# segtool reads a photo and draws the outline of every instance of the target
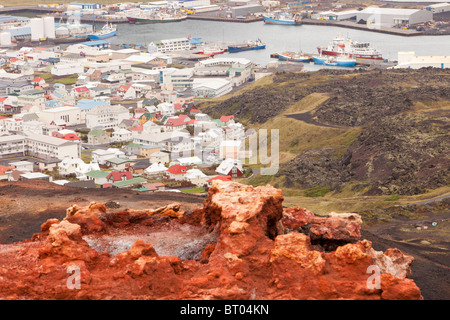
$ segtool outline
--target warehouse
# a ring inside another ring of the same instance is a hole
[[[438,4],[433,4],[426,7],[424,8],[427,10],[432,12],[433,13],[438,13],[449,12],[450,10],[450,3],[436,3]]]
[[[231,18],[246,17],[249,15],[263,12],[263,8],[262,6],[258,4],[253,4],[255,5],[248,5],[235,7],[231,7],[229,11],[227,13],[231,15]]]
[[[369,7],[357,13],[356,21],[359,23],[365,22],[369,25],[386,27],[389,26],[405,26],[418,24],[433,20],[433,12],[423,9],[422,10],[416,9],[403,9],[389,8]]]

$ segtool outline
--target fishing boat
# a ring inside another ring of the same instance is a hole
[[[297,26],[302,24],[302,20],[300,15],[297,13],[295,14],[278,10],[279,11],[270,12],[264,15],[263,14],[264,22],[267,24],[272,24],[291,25],[297,25]]]
[[[117,35],[117,27],[111,24],[108,24],[108,23],[104,25],[103,28],[98,31],[93,30],[95,31],[92,33],[87,35],[90,41],[91,40],[100,40],[112,37]]]
[[[354,41],[349,38],[345,38],[340,35],[329,43],[327,47],[321,46],[317,47],[319,53],[323,55],[334,56],[347,55],[352,58],[365,59],[382,60],[383,58],[381,53],[376,49],[366,42],[360,42]]]
[[[238,52],[252,50],[256,50],[265,49],[267,44],[263,43],[262,43],[260,39],[256,40],[258,41],[251,41],[251,40],[244,43],[228,46],[228,52],[232,53],[234,52]]]
[[[302,53],[302,52],[297,53],[293,52],[281,52],[283,53],[278,53],[278,58],[279,60],[295,62],[309,62],[311,61],[311,57]]]
[[[128,15],[127,16],[129,23],[134,24],[141,24],[162,23],[179,22],[187,19],[187,15],[183,14],[180,12],[163,12],[148,10],[141,10],[140,12]]]
[[[205,47],[205,48],[197,53],[205,55],[211,55],[220,54],[225,52],[225,49],[222,49],[218,47]]]
[[[330,57],[317,56],[319,57],[314,57],[314,62],[317,64],[321,64],[329,66],[354,67],[356,64],[356,60],[357,59],[346,56],[340,56],[334,57],[328,56]]]

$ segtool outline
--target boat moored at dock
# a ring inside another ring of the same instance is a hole
[[[252,50],[257,50],[264,49],[266,48],[266,44],[261,42],[262,41],[258,39],[257,41],[251,41],[251,40],[244,43],[237,44],[228,46],[228,51],[229,53],[245,51]]]
[[[317,47],[319,54],[329,56],[334,56],[347,55],[352,58],[366,59],[383,60],[382,54],[378,50],[373,47],[367,42],[360,42],[354,41],[349,38],[345,38],[340,35],[329,43],[327,47],[321,46]]]
[[[301,52],[297,53],[293,52],[282,52],[277,54],[279,60],[295,62],[309,62],[311,61],[311,57]]]
[[[91,40],[101,40],[109,38],[117,35],[117,28],[115,25],[106,23],[100,31],[94,31],[94,32],[87,35],[90,41]]]
[[[295,14],[278,10],[278,11],[271,12],[264,15],[263,14],[264,22],[267,24],[290,25],[302,25],[302,21],[301,16],[297,13]]]

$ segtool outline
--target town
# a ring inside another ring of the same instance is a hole
[[[151,53],[129,48],[114,50],[98,46],[100,41],[72,44],[63,50],[59,46],[27,47],[0,50],[2,66],[0,73],[0,180],[46,180],[62,185],[87,188],[130,188],[142,192],[164,191],[181,189],[202,194],[214,179],[228,179],[241,177],[244,173],[241,160],[242,150],[246,137],[246,129],[230,115],[225,114],[215,119],[201,112],[195,105],[199,99],[219,97],[252,80],[252,61],[242,58],[212,58],[201,60],[189,66],[180,64],[171,54],[176,42],[180,48],[191,45],[188,39],[172,39],[158,43],[158,48]]]

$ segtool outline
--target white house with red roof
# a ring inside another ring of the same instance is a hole
[[[236,122],[234,120],[234,115],[227,116],[223,115],[222,115],[219,120],[226,124],[227,125],[231,123],[232,123]]]
[[[187,167],[182,165],[177,164],[172,166],[167,169],[166,174],[167,178],[170,179],[176,180],[178,181],[185,180],[186,176],[188,170]]]
[[[125,181],[131,179],[133,179],[133,176],[131,172],[127,171],[120,172],[118,171],[111,171],[111,172],[106,178],[108,181],[112,183],[120,181]]]
[[[183,114],[176,117],[169,117],[163,126],[165,130],[169,132],[172,131],[180,130],[185,129],[192,119],[186,115]]]
[[[43,87],[46,83],[44,79],[40,77],[35,77],[31,82],[33,85]]]
[[[88,87],[86,86],[79,86],[81,87],[77,87],[73,88],[72,93],[73,96],[78,99],[81,98],[90,98],[90,91]]]
[[[227,176],[234,177],[238,177],[242,176],[244,169],[243,171],[242,163],[241,161],[237,159],[227,158],[216,168],[216,172],[222,175]]]

